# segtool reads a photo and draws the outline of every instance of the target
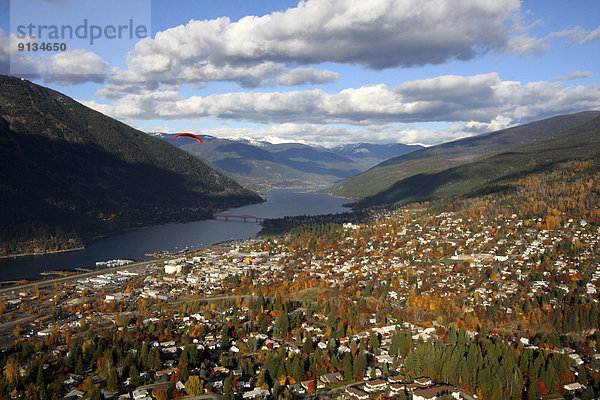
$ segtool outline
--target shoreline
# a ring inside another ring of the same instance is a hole
[[[77,248],[49,251],[42,252],[28,253],[21,253],[8,255],[0,256],[0,259],[8,259],[20,257],[33,256],[39,256],[55,254],[63,253],[67,252],[83,250],[87,247],[83,246],[82,246]]]
[[[229,208],[224,209],[218,208],[210,210],[209,214],[204,214],[200,217],[178,219],[176,218],[173,220],[147,224],[143,223],[141,225],[110,231],[100,233],[86,240],[84,245],[76,248],[70,249],[28,253],[21,253],[5,255],[0,256],[0,260],[7,259],[11,259],[19,257],[34,256],[42,256],[74,251],[83,250],[89,245],[94,242],[124,233],[147,228],[157,226],[175,223],[187,223],[215,219],[215,214],[222,212],[227,211]],[[245,204],[230,208],[237,208],[260,203],[268,201],[266,195],[257,193],[262,200],[259,202]]]
[[[54,254],[65,253],[80,250],[88,250],[96,242],[104,240],[110,237],[128,232],[139,231],[143,231],[151,227],[158,227],[163,225],[182,224],[186,224],[192,222],[196,222],[214,219],[214,214],[208,216],[204,215],[203,217],[190,219],[185,221],[181,220],[177,221],[172,221],[158,224],[150,225],[136,226],[116,232],[112,232],[109,234],[97,235],[83,246],[80,246],[76,248],[42,252],[32,253],[13,254],[8,256],[4,256],[0,257],[0,262],[7,265],[14,262],[17,265],[30,263],[38,263],[38,260],[43,260],[43,257],[24,259],[22,257],[29,256],[48,256]],[[59,275],[61,270],[67,269],[72,270],[64,264],[59,266],[54,263],[46,263],[43,261],[39,261],[41,267],[43,263],[43,268],[40,268],[40,273],[28,278],[37,281],[42,281],[52,276]],[[143,256],[133,257],[130,254],[129,257],[124,257],[138,261],[142,261],[149,259],[146,257],[155,257],[158,255],[163,256],[165,255],[156,249],[164,248],[164,246],[155,245],[153,253],[157,253],[152,255],[147,250]],[[313,190],[319,188],[313,188],[304,187],[292,189],[288,188],[279,190],[303,193],[309,193]],[[228,242],[238,235],[232,234],[223,235],[223,239]],[[256,234],[252,233],[250,236],[253,240],[260,236],[261,227],[259,226]],[[273,193],[261,193],[262,198],[270,198]],[[342,207],[338,212],[345,212],[350,211],[349,207]],[[72,265],[87,266],[86,262],[80,262],[79,263],[75,263]],[[78,258],[80,253],[70,253],[72,257]],[[17,271],[16,272],[9,276],[21,277]],[[100,257],[97,259],[120,258],[118,257]],[[327,207],[321,212],[329,213],[330,211]],[[171,249],[171,252],[176,251],[181,251],[182,249],[175,250]],[[195,248],[193,244],[192,249],[199,250]],[[90,261],[98,261],[96,258]],[[8,276],[4,279],[10,280]],[[336,196],[329,196],[333,199]],[[90,267],[94,263],[89,263]],[[248,239],[247,237],[239,239]],[[274,191],[278,189],[270,189]],[[17,257],[21,257],[18,260]]]

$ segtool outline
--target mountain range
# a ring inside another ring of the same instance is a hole
[[[391,202],[402,201],[404,194],[397,199],[390,194],[406,184],[404,192],[415,189],[414,185],[408,185],[408,182],[426,185],[433,179],[442,179],[449,176],[442,173],[453,168],[472,164],[497,154],[532,143],[568,130],[600,116],[600,111],[588,111],[573,114],[561,115],[522,125],[441,144],[422,149],[384,161],[365,172],[345,180],[330,187],[326,192],[338,196],[359,199],[371,198],[363,204],[376,204],[375,198]],[[428,198],[424,195],[411,197],[415,200]],[[466,188],[472,186],[467,182],[463,182]],[[579,144],[585,147],[585,142]]]
[[[295,143],[274,144],[263,141],[222,139],[207,135],[199,135],[203,141],[202,145],[194,139],[180,138],[172,142],[173,137],[177,134],[151,133],[152,136],[159,137],[198,157],[246,186],[259,190],[277,187],[310,187],[327,186],[360,173],[386,159],[405,154],[423,147],[418,145],[357,143],[328,148]]]
[[[201,136],[204,143],[185,137],[173,141],[174,134],[147,134],[95,111],[60,93],[19,78],[0,76],[0,255],[13,254],[32,248],[47,250],[68,248],[98,236],[135,227],[173,221],[190,221],[209,217],[214,211],[262,201],[261,197],[209,165],[255,188],[303,186],[307,187],[322,186],[343,180],[326,190],[334,195],[360,199],[360,208],[441,199],[500,190],[508,180],[573,159],[599,156],[600,146],[600,111],[590,111],[553,117],[523,125],[425,148],[398,144],[381,145],[361,143],[325,148],[295,143],[275,144],[257,141],[221,139],[206,135]]]
[[[563,162],[600,157],[600,117],[561,132],[493,155],[474,162],[432,173],[420,173],[396,182],[390,188],[361,200],[359,207],[369,207],[400,203],[401,204],[431,200],[453,200],[451,198],[478,195],[503,190],[507,184],[514,180],[530,174],[550,169]]]
[[[244,188],[233,180],[210,167],[202,161],[171,145],[93,110],[60,93],[19,78],[0,76],[0,244],[14,248],[27,241],[36,240],[43,249],[48,239],[56,236],[87,238],[134,227],[171,221],[185,221],[205,218],[216,210],[258,202],[262,200],[258,194]]]

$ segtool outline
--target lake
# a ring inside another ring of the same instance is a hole
[[[90,243],[84,250],[37,256],[27,256],[5,259],[0,259],[0,280],[41,279],[40,272],[56,270],[72,270],[79,267],[95,267],[95,262],[116,259],[148,260],[145,254],[163,251],[172,251],[186,248],[195,249],[205,248],[222,241],[245,239],[256,235],[262,227],[254,222],[211,220],[186,223],[172,223],[133,230]],[[327,214],[349,211],[341,205],[349,200],[318,193],[309,193],[302,189],[273,189],[265,193],[267,202],[231,209],[226,213],[237,215],[249,215],[261,218],[277,218],[287,216]]]

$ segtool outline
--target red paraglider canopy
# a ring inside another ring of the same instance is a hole
[[[173,136],[173,141],[177,138],[181,136],[184,136],[193,138],[197,140],[201,143],[202,143],[202,139],[198,136],[194,134],[190,133],[183,133],[179,134],[174,137]]]

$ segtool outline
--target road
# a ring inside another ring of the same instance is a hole
[[[17,325],[18,324],[27,323],[34,320],[37,317],[33,316],[27,316],[17,319],[13,320],[0,324],[0,331],[2,331],[8,328],[9,329]]]
[[[322,391],[313,394],[301,396],[297,398],[306,399],[328,399],[337,394],[344,391],[348,388],[355,386],[360,386],[358,385],[364,384],[364,381],[358,381],[346,385]]]
[[[160,258],[126,265],[95,270],[91,272],[78,273],[73,275],[45,280],[37,281],[21,285],[8,287],[0,289],[0,295],[11,293],[34,288],[36,284],[41,288],[52,286],[56,283],[63,283],[77,280],[83,278],[104,274],[121,270],[137,268],[147,266],[153,264],[157,264],[169,259],[170,258]]]
[[[204,394],[206,395],[194,396],[190,397],[186,397],[185,400],[221,400],[222,396],[215,394]]]

